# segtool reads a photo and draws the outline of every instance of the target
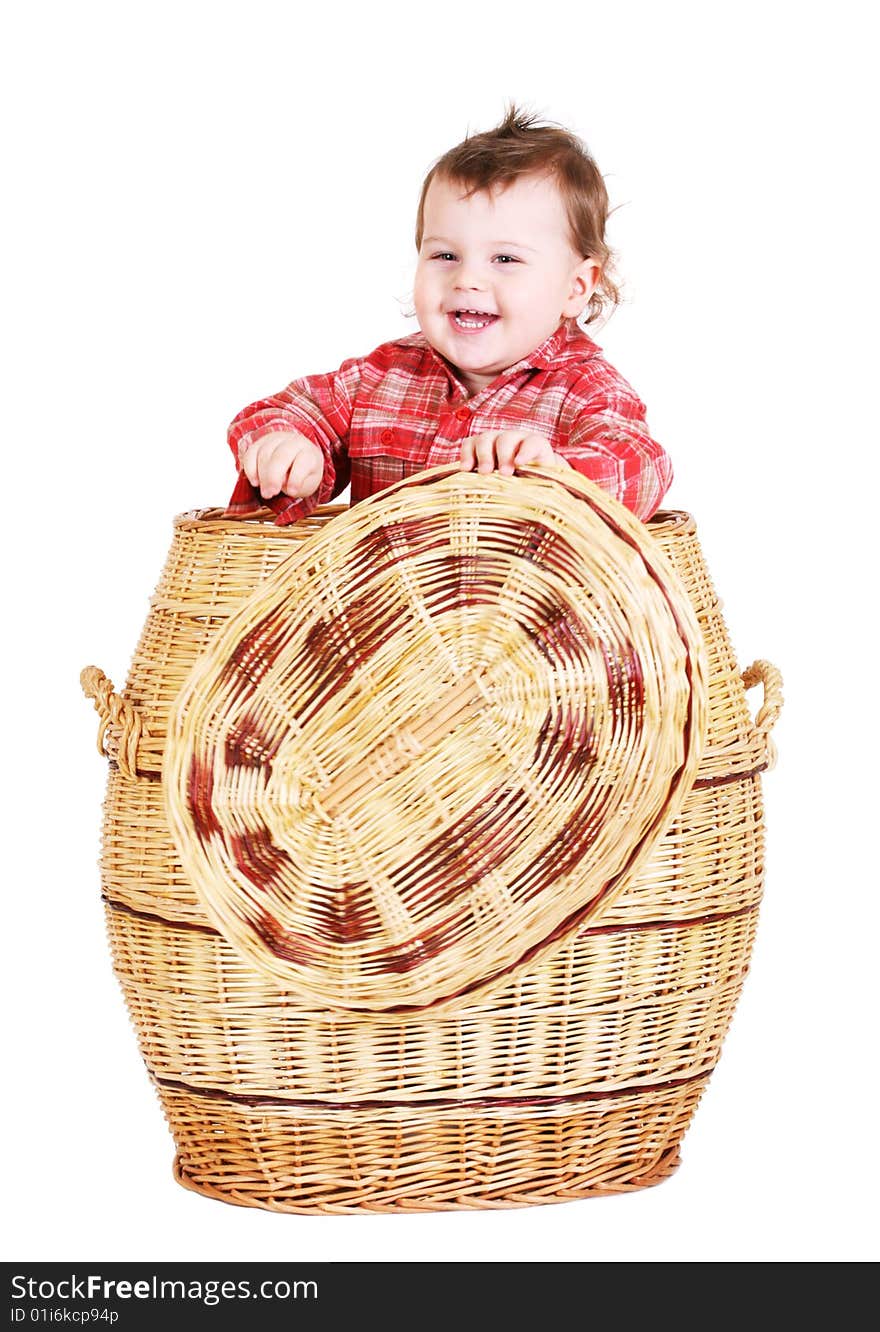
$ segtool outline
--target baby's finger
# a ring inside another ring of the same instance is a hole
[[[474,469],[476,463],[475,446],[475,437],[470,436],[461,441],[460,445],[459,464],[460,470],[470,471]]]
[[[267,499],[272,498],[280,492],[291,461],[291,440],[281,435],[276,442],[269,437],[261,441],[262,446],[259,452],[258,463],[259,488],[263,497]]]
[[[532,433],[522,437],[515,455],[517,464],[539,463],[545,465],[552,465],[555,460],[555,455],[548,439],[540,434]]]
[[[307,443],[296,455],[283,482],[283,492],[291,497],[304,498],[313,494],[320,484],[323,474],[323,456],[318,448]]]
[[[250,483],[254,486],[258,486],[258,470],[257,466],[258,452],[258,446],[254,444],[249,445],[242,442],[239,446],[239,465]]]
[[[473,437],[473,440],[477,471],[482,474],[489,473],[495,470],[496,459],[495,454],[495,447],[497,436],[495,432],[484,432]]]
[[[525,437],[518,431],[502,431],[495,438],[495,454],[498,470],[501,474],[512,475],[514,471],[514,459],[519,460],[519,450]]]

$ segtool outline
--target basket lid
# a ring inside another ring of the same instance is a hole
[[[343,511],[297,548],[241,605],[193,668],[172,710],[164,764],[165,807],[182,863],[212,922],[251,964],[275,983],[325,1007],[402,1010],[433,1005],[484,985],[567,935],[624,885],[668,825],[695,777],[706,728],[706,675],[702,637],[685,591],[645,527],[614,499],[574,471],[529,467],[510,477],[437,469],[421,473]]]

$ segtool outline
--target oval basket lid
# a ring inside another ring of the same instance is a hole
[[[669,824],[695,777],[706,729],[706,675],[702,637],[686,593],[644,525],[609,495],[574,471],[529,467],[510,477],[433,468],[341,512],[294,551],[243,603],[194,667],[173,708],[163,766],[166,810],[182,863],[213,924],[262,975],[322,1007],[399,1011],[437,1004],[490,982],[564,937],[624,886]]]

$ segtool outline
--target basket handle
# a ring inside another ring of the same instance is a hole
[[[780,671],[770,661],[760,659],[755,661],[741,673],[744,686],[747,690],[759,683],[763,685],[763,701],[756,715],[754,724],[756,731],[764,737],[767,768],[772,770],[777,760],[777,753],[775,745],[770,737],[770,732],[778,719],[783,705],[782,678]]]
[[[98,752],[115,761],[121,774],[128,779],[137,779],[137,752],[140,736],[149,736],[149,731],[142,717],[135,707],[121,695],[116,693],[109,678],[97,666],[87,666],[81,671],[80,680],[85,697],[94,699],[95,708],[100,718],[97,741]]]

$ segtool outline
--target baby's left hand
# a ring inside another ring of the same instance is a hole
[[[513,430],[499,431],[489,431],[468,437],[461,442],[460,470],[476,470],[481,473],[488,473],[497,469],[501,474],[512,475],[516,466],[531,463],[569,467],[567,460],[553,451],[548,439],[544,435]]]

